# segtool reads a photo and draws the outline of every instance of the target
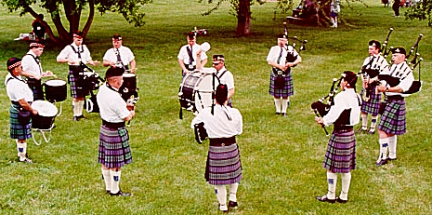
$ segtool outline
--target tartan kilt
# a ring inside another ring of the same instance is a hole
[[[15,139],[23,140],[32,138],[31,128],[32,126],[32,121],[30,118],[30,122],[25,125],[21,125],[18,120],[18,110],[19,106],[17,105],[13,105],[14,107],[10,106],[10,138]]]
[[[108,168],[120,168],[126,164],[132,163],[132,155],[131,150],[129,144],[129,139],[128,132],[124,126],[119,128],[109,128],[105,125],[101,125],[100,132],[100,138],[98,154],[98,163],[102,164]]]
[[[273,70],[270,74],[270,81],[269,90],[269,94],[276,97],[288,97],[294,95],[294,88],[293,83],[292,76],[291,72],[287,73],[289,74],[285,76],[285,84],[283,88],[284,89],[275,89],[275,81],[277,77],[273,74]]]
[[[34,100],[44,100],[44,94],[41,82],[40,80],[35,80],[39,82],[40,83],[33,83],[30,81],[28,81],[28,85],[31,90],[32,90],[33,94]]]
[[[399,100],[388,100],[383,114],[381,116],[380,121],[378,125],[378,129],[388,134],[400,135],[406,133],[406,106],[404,98]]]
[[[208,183],[212,185],[224,185],[236,183],[240,181],[242,177],[242,169],[239,150],[237,143],[226,146],[209,146],[209,150],[206,165],[205,178]]]
[[[361,112],[365,113],[370,114],[373,116],[377,116],[379,112],[380,105],[381,99],[381,95],[380,93],[376,93],[374,89],[372,92],[372,93],[368,102],[366,102],[363,100],[362,99]],[[362,94],[364,93],[365,89],[362,89]]]
[[[332,135],[329,141],[325,157],[323,163],[323,167],[332,172],[337,173],[348,173],[352,170],[356,168],[356,141],[353,129],[349,131],[333,131]]]
[[[74,72],[71,70],[69,70],[68,81],[70,85],[70,93],[72,98],[80,98],[85,97],[85,96],[90,94],[90,93],[83,85],[82,77],[81,77],[78,75],[74,75]]]

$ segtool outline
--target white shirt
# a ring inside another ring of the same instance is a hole
[[[104,83],[100,88],[96,96],[101,118],[108,122],[115,123],[124,122],[124,118],[130,115],[130,111],[126,107],[126,103],[118,92],[108,88],[107,83]]]
[[[267,57],[267,61],[272,61],[276,63],[280,65],[284,65],[288,62],[286,62],[286,57],[288,53],[292,54],[294,56],[298,56],[298,54],[296,50],[291,46],[288,46],[288,50],[284,47],[277,46],[272,46],[269,52]],[[282,48],[282,55],[281,55],[279,63],[278,63],[278,59],[281,51]]]
[[[386,59],[380,54],[376,55],[367,57],[364,61],[362,66],[366,66],[366,69],[370,69],[377,70],[381,73],[383,70],[388,69],[389,65]]]
[[[20,75],[15,78],[9,73],[8,73],[5,79],[6,90],[8,96],[11,101],[17,102],[22,99],[24,99],[28,102],[32,102],[33,100],[33,93],[32,91],[27,84],[22,78]],[[8,82],[6,80],[10,79]]]
[[[35,77],[39,77],[41,76],[43,72],[42,67],[40,61],[38,62],[36,62],[36,55],[31,51],[29,51],[22,59],[22,66],[23,71],[30,73]]]
[[[380,74],[386,74],[400,79],[400,82],[397,86],[401,87],[403,91],[407,91],[411,86],[414,80],[414,75],[413,77],[412,71],[408,64],[405,62],[403,62],[399,64],[394,64],[391,66],[389,70],[385,70]],[[385,95],[389,96],[400,95],[404,97],[407,97],[411,94],[406,94],[391,92],[385,92]],[[386,85],[384,86],[389,86],[385,81],[381,81]]]
[[[180,50],[178,56],[177,56],[179,60],[183,60],[184,64],[189,64],[190,60],[189,53],[188,55],[187,47],[191,48],[190,47],[189,45],[185,45],[180,48]],[[195,43],[192,47],[192,57],[193,57],[192,61],[192,65],[196,65],[197,51],[201,49],[201,46]],[[208,58],[205,52],[201,52],[201,60],[205,60]]]
[[[130,65],[129,64],[130,62],[135,59],[135,57],[133,53],[129,48],[124,46],[120,46],[118,50],[119,51],[121,60],[124,66]],[[109,48],[111,49],[107,50],[103,58],[103,60],[105,60],[111,62],[117,62],[117,53],[116,55],[117,50],[114,48]]]
[[[81,61],[86,64],[87,62],[92,60],[91,55],[90,57],[90,52],[86,46],[87,45],[82,45],[78,47],[74,43],[71,44],[66,46],[60,53],[57,57],[57,60],[62,59],[68,59],[73,61],[74,62],[80,62],[77,52],[79,51],[81,56]],[[77,63],[73,65],[80,65]],[[75,50],[75,51],[71,48],[73,47]]]
[[[232,73],[229,71],[224,67],[220,70],[216,72],[216,76],[218,77],[221,84],[226,84],[229,90],[233,89],[234,87],[234,79]],[[223,76],[222,75],[221,77],[222,73],[224,73]],[[223,72],[226,71],[225,73]]]
[[[359,123],[360,119],[361,107],[361,100],[358,94],[352,88],[348,88],[343,91],[337,94],[334,98],[334,105],[331,106],[329,111],[323,118],[324,125],[327,126],[334,123],[337,120],[344,110],[351,108],[350,118],[350,122],[348,126],[353,126]]]
[[[204,127],[206,130],[209,138],[227,138],[242,134],[243,123],[242,120],[242,116],[239,111],[235,108],[231,108],[226,106],[216,105],[214,107],[214,115],[211,114],[211,107],[206,107],[193,119],[191,124],[191,128],[194,128],[194,125],[204,121]]]

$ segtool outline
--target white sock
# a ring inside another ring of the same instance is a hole
[[[17,146],[18,157],[23,158],[27,157],[26,156],[26,150],[27,146],[26,142],[21,143],[16,140]]]
[[[376,126],[377,122],[377,120],[378,116],[372,116],[371,122],[370,131],[373,131],[371,132],[375,131]]]
[[[215,191],[216,196],[220,206],[220,210],[227,210],[227,206],[226,202],[227,196],[226,186],[224,185],[214,185]],[[225,207],[226,209],[224,209]]]
[[[395,135],[389,138],[389,158],[394,159],[396,159],[397,155],[396,157],[397,140],[397,135]]]
[[[389,138],[382,138],[384,139],[379,139],[380,149],[380,154],[377,162],[379,162],[379,161],[387,159],[387,151],[389,142]]]
[[[84,115],[83,114],[83,110],[84,100],[79,100],[78,105],[78,113],[77,111],[78,116]]]
[[[337,175],[336,173],[328,172],[327,173],[328,190],[327,197],[329,199],[334,199],[336,198],[335,195],[337,180]]]
[[[367,114],[363,114],[362,112],[361,116],[362,124],[362,130],[367,130],[368,120],[368,116]]]
[[[106,190],[109,191],[111,190],[112,176],[111,178],[110,170],[106,169],[108,170],[106,170],[102,168],[101,167],[102,173],[102,175],[106,186]]]
[[[282,99],[282,113],[286,113],[287,108],[288,106],[289,99]]]
[[[74,116],[78,116],[79,114],[78,115],[79,102],[73,101],[72,100],[72,104],[73,112]]]
[[[276,113],[281,113],[281,100],[279,99],[274,98],[274,101],[276,109]]]
[[[348,200],[348,194],[351,178],[351,174],[350,172],[348,173],[343,173],[341,174],[342,188],[339,198],[343,200]]]
[[[236,202],[237,202],[236,194],[238,189],[239,183],[233,183],[235,184],[230,184],[229,187],[229,201]]]
[[[119,186],[121,175],[121,170],[116,171],[114,170],[110,170],[110,174],[112,178],[111,185],[111,190],[110,190],[112,194],[115,194],[119,192],[120,190]]]

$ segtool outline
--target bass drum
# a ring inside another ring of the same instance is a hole
[[[178,95],[181,106],[184,109],[195,112],[195,111],[199,112],[206,107],[211,107],[213,103],[213,94],[216,88],[219,84],[219,80],[212,74],[216,73],[209,71],[199,72],[201,71],[195,71],[187,74],[180,85],[180,89]]]
[[[37,115],[33,116],[32,128],[37,129],[43,129],[48,130],[52,129],[54,122],[56,116],[58,112],[57,107],[53,104],[47,101],[39,100],[32,102],[32,108],[38,111]]]
[[[66,100],[67,96],[67,86],[66,81],[58,79],[54,79],[50,80],[47,80],[44,84],[45,96],[48,101],[53,102],[60,102]]]

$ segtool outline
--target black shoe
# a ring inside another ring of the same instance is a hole
[[[376,166],[382,166],[388,163],[388,160],[386,159],[384,159],[376,163]]]
[[[82,115],[80,115],[76,117],[79,119],[85,119],[87,118]]]
[[[389,161],[394,161],[398,159],[396,158],[390,158],[390,157],[386,159]]]
[[[368,132],[369,135],[371,135],[375,134],[375,130],[370,129]]]
[[[233,201],[229,201],[228,207],[231,208],[237,208],[238,207],[238,203]]]
[[[348,202],[348,200],[342,200],[341,198],[337,198],[336,201],[339,203],[344,204]]]
[[[322,196],[316,196],[316,199],[321,202],[325,202],[334,203],[336,202],[336,199],[328,199],[326,195]]]
[[[287,113],[282,113],[282,117],[287,117]]]
[[[77,116],[74,116],[73,119],[75,121],[79,121],[81,119]]]
[[[275,115],[281,115],[281,113],[280,112],[276,112]]]
[[[131,196],[131,194],[129,193],[125,193],[120,190],[118,190],[120,191],[115,194],[111,193],[109,194],[112,196]]]

